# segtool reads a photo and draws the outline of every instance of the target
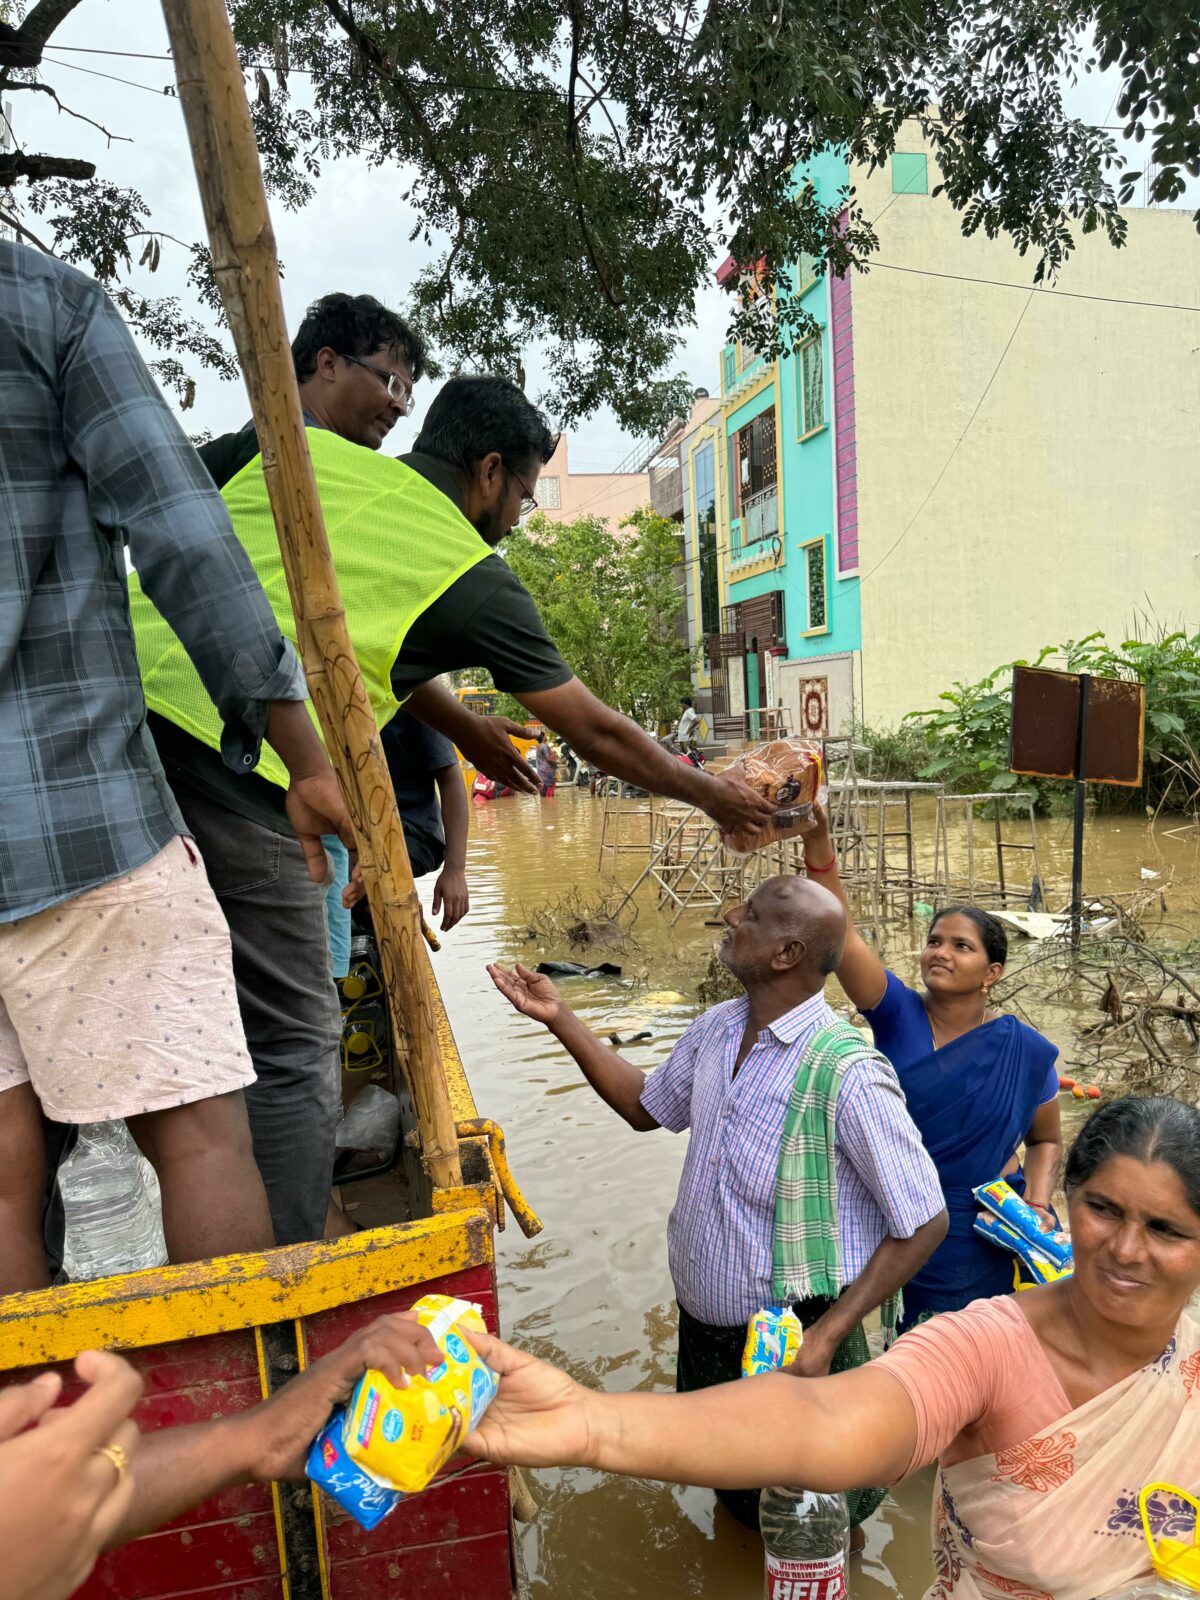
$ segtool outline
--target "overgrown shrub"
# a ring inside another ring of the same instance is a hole
[[[1012,668],[1016,665],[1042,666],[1142,682],[1146,689],[1144,784],[1139,791],[1097,784],[1093,796],[1102,809],[1121,809],[1136,805],[1200,815],[1200,634],[1159,630],[1153,638],[1133,638],[1111,646],[1102,632],[1043,649],[1035,661],[1010,663],[972,684],[957,682],[939,696],[939,707],[910,714],[900,726],[927,740],[931,755],[918,774],[957,789],[1004,793],[1020,788],[1036,792],[1041,810],[1058,810],[1070,796],[1070,784],[1019,777],[1008,770]]]

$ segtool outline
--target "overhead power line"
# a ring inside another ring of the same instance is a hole
[[[980,284],[1016,290],[1024,293],[1045,295],[1056,298],[1068,298],[1103,303],[1135,306],[1195,313],[1200,312],[1200,306],[1146,300],[1135,298],[1110,296],[1031,285],[968,275],[942,272],[870,259],[868,263],[871,270],[880,269],[946,280]]]

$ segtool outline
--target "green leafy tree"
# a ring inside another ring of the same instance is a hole
[[[581,680],[604,702],[644,723],[672,718],[689,682],[689,651],[677,628],[685,601],[679,579],[682,570],[675,524],[647,510],[635,512],[630,522],[617,531],[601,518],[585,517],[561,526],[537,515],[510,536],[502,553],[531,594],[555,643]]]
[[[413,306],[453,365],[503,370],[519,377],[531,346],[544,348],[551,378],[545,401],[566,426],[608,402],[630,431],[653,432],[686,408],[686,385],[670,371],[717,247],[761,268],[766,290],[806,251],[837,272],[870,259],[876,235],[853,194],[822,207],[810,190],[795,194],[795,167],[828,146],[844,147],[854,163],[885,162],[906,119],[917,120],[936,152],[944,197],[961,212],[964,231],[1007,236],[1032,257],[1034,279],[1055,273],[1072,250],[1076,227],[1124,239],[1118,203],[1130,199],[1143,173],[1125,168],[1111,134],[1066,114],[1064,87],[1087,73],[1112,67],[1120,80],[1114,108],[1129,135],[1148,144],[1150,200],[1171,203],[1200,169],[1200,16],[1194,0],[938,0],[880,6],[876,0],[709,0],[667,7],[645,0],[462,0],[451,12],[422,0],[227,0],[252,90],[267,185],[283,206],[304,207],[322,168],[345,153],[365,157],[379,170],[378,204],[407,197],[438,260],[412,287]],[[170,364],[162,373],[184,393],[197,365],[221,371],[221,357],[191,313],[136,286],[166,243],[141,196],[107,182],[90,161],[22,150],[0,159],[0,211],[126,293],[125,312]],[[58,94],[42,49],[79,0],[36,0],[18,26],[0,25],[0,93]],[[793,297],[730,297],[732,327],[763,352],[784,348],[807,318]],[[212,275],[203,246],[188,243],[199,300],[211,300]]]

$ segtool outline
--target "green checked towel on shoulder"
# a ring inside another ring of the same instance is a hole
[[[817,1032],[801,1062],[788,1105],[777,1170],[773,1254],[773,1291],[778,1305],[819,1295],[834,1301],[845,1287],[838,1225],[835,1150],[836,1105],[843,1075],[855,1060],[879,1055],[856,1028],[838,1018]],[[899,1313],[898,1294],[880,1308],[885,1333],[894,1332]]]
[[[837,1208],[835,1125],[837,1100],[843,1076],[853,1061],[878,1055],[858,1030],[837,1018],[814,1036],[801,1062],[789,1102],[777,1170],[773,1259],[773,1291],[778,1305],[820,1296],[836,1301],[844,1286]],[[835,1352],[830,1373],[847,1371],[865,1364],[871,1356],[862,1324],[856,1325]],[[872,1515],[887,1495],[884,1488],[864,1488],[847,1493],[850,1526],[857,1528]],[[886,1338],[890,1341],[901,1313],[899,1293],[886,1301],[879,1311]]]

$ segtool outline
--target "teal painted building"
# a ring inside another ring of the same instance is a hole
[[[819,735],[847,731],[853,719],[855,665],[862,645],[858,583],[850,282],[818,276],[807,258],[786,272],[787,282],[817,326],[789,355],[768,366],[731,345],[722,353],[723,411],[728,471],[727,635],[744,643],[742,657],[726,662],[731,713],[742,710],[743,731],[754,737],[761,729],[747,714],[755,707],[784,706],[791,731]],[[848,168],[842,155],[829,151],[798,172],[798,183],[812,182],[822,205],[836,205],[848,186]]]

